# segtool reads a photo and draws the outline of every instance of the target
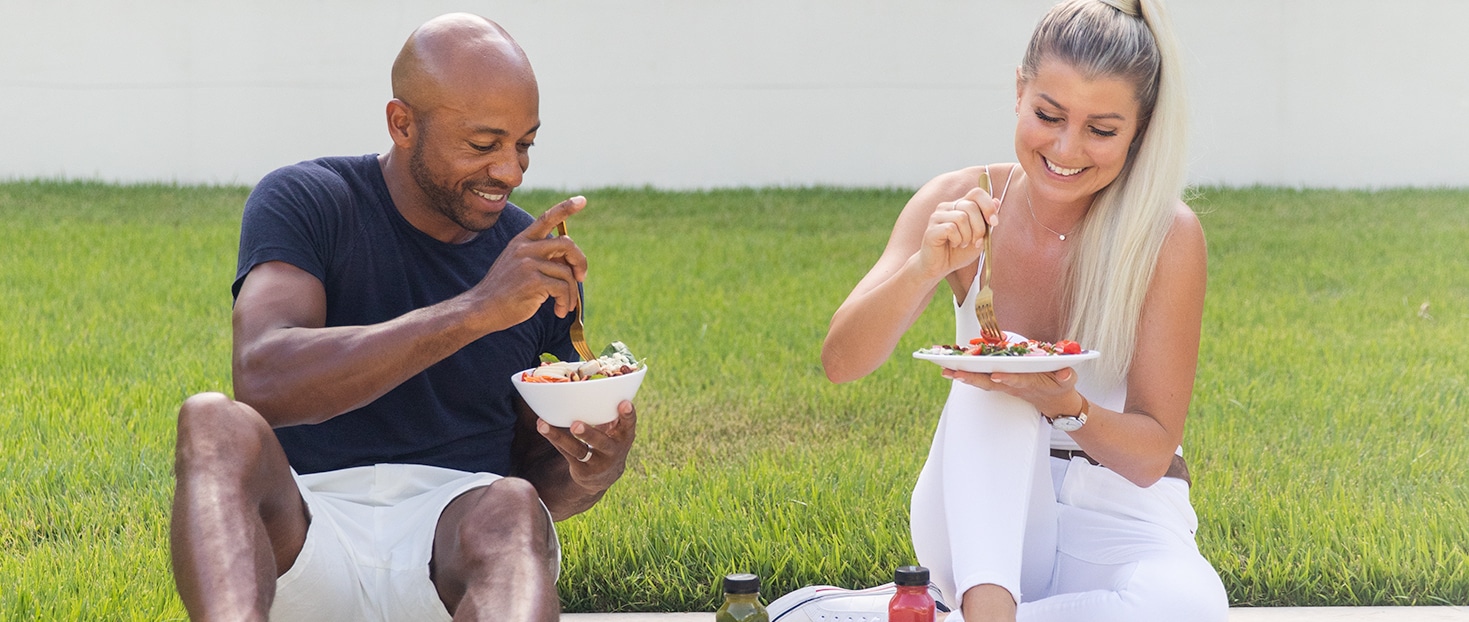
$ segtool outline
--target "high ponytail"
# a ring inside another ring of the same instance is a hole
[[[1125,165],[1115,180],[1098,193],[1079,227],[1067,263],[1064,311],[1065,336],[1103,353],[1095,369],[1104,387],[1123,379],[1130,367],[1136,342],[1142,306],[1164,241],[1172,225],[1175,209],[1185,188],[1187,116],[1178,47],[1170,23],[1158,0],[1069,0],[1054,7],[1036,28],[1020,70],[1022,82],[1033,78],[1043,61],[1063,61],[1088,77],[1118,77],[1133,83],[1141,114],[1139,128]]]

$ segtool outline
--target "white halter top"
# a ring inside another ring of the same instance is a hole
[[[1079,375],[1078,390],[1092,403],[1110,410],[1120,411],[1125,407],[1126,391],[1125,379],[1109,387],[1099,386],[1088,380],[1096,375],[1087,373],[1098,358],[1078,364],[1074,369]],[[982,265],[988,258],[982,255],[980,259],[981,269],[977,270],[963,301],[955,301],[955,317],[956,343],[965,345],[982,334],[975,311],[975,300],[981,287]],[[1050,445],[1055,449],[1081,449],[1064,431],[1052,429]],[[996,199],[1001,207],[1016,166],[1012,168],[1010,174]],[[1020,340],[1025,338],[1017,335]]]

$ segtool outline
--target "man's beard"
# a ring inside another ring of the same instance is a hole
[[[429,208],[441,214],[463,229],[477,233],[491,228],[498,220],[498,216],[492,216],[488,224],[477,224],[472,222],[471,210],[466,203],[465,194],[467,190],[457,189],[439,184],[434,180],[424,159],[422,147],[412,150],[409,160],[409,168],[411,176],[425,196]]]

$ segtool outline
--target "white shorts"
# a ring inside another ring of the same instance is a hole
[[[452,620],[428,575],[435,531],[440,515],[450,502],[469,490],[489,485],[502,478],[494,474],[465,472],[424,465],[382,464],[304,475],[293,474],[311,519],[303,548],[291,568],[277,580],[270,620],[283,621]],[[559,577],[560,551],[557,544],[557,573]]]

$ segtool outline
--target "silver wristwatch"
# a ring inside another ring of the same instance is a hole
[[[1059,415],[1049,420],[1051,424],[1055,429],[1067,432],[1073,432],[1082,428],[1086,423],[1090,405],[1088,400],[1082,395],[1083,404],[1078,414],[1074,415]]]

